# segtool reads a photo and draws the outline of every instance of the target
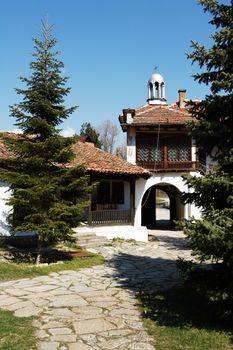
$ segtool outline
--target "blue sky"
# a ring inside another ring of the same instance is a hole
[[[17,102],[20,98],[13,89],[20,86],[19,76],[30,76],[29,64],[32,59],[33,47],[32,37],[38,37],[40,30],[40,21],[48,16],[49,23],[54,25],[54,35],[58,40],[57,49],[61,52],[60,57],[65,65],[65,72],[70,78],[68,84],[72,89],[66,100],[66,106],[75,105],[80,106],[71,117],[64,122],[62,128],[70,127],[78,133],[83,122],[89,122],[98,127],[103,120],[109,119],[118,125],[118,116],[123,108],[136,108],[146,103],[147,95],[147,80],[153,72],[154,65],[158,66],[158,72],[164,76],[166,83],[166,97],[169,102],[177,101],[177,89],[187,88],[187,98],[203,98],[208,92],[208,88],[195,83],[191,75],[200,69],[196,66],[192,66],[185,54],[190,51],[190,43],[192,39],[209,46],[210,42],[209,37],[213,29],[208,23],[209,15],[204,13],[201,6],[197,5],[196,0],[76,0],[8,0],[1,2],[0,21],[0,43],[1,47],[0,82],[0,106],[1,130],[13,130],[15,119],[9,117],[9,106]]]

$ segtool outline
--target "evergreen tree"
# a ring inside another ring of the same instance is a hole
[[[90,123],[86,122],[81,125],[80,134],[80,136],[88,136],[90,139],[94,144],[97,148],[101,148],[102,146],[102,144],[99,138],[99,134],[96,130]]]
[[[60,137],[58,126],[74,111],[76,107],[67,108],[63,105],[65,96],[69,93],[70,88],[65,87],[68,78],[62,75],[63,62],[57,59],[58,52],[53,50],[57,40],[52,35],[52,27],[42,21],[42,39],[34,39],[35,46],[34,61],[29,65],[32,72],[30,78],[20,77],[21,81],[27,85],[26,89],[16,89],[17,93],[23,96],[23,101],[11,107],[11,116],[16,118],[16,124],[23,132],[22,136],[10,138],[5,136],[4,140],[8,148],[13,152],[14,156],[7,159],[0,159],[1,170],[0,178],[8,182],[12,191],[12,196],[8,202],[14,209],[8,219],[14,230],[27,231],[35,231],[39,234],[38,245],[39,249],[37,262],[39,261],[41,245],[46,241],[56,241],[70,239],[72,232],[71,227],[77,225],[77,219],[87,205],[89,192],[88,179],[82,166],[74,168],[69,167],[68,162],[74,157],[71,147],[74,139]]]
[[[202,261],[212,259],[216,267],[221,267],[222,272],[230,284],[232,294],[233,266],[233,152],[233,0],[228,4],[223,4],[216,0],[199,0],[205,12],[209,12],[212,16],[210,23],[215,26],[216,30],[212,36],[213,44],[209,49],[192,41],[193,52],[188,57],[199,64],[201,72],[195,75],[193,79],[210,86],[211,93],[200,103],[191,105],[191,114],[197,119],[190,124],[192,135],[196,140],[199,150],[207,152],[215,162],[215,167],[206,170],[202,177],[185,176],[186,182],[193,192],[184,196],[186,202],[195,203],[202,211],[202,220],[184,221],[184,232],[190,240],[190,244],[194,254]]]

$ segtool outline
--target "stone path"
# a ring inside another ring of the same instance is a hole
[[[175,268],[175,260],[178,256],[189,257],[190,253],[184,246],[184,240],[181,232],[163,231],[157,231],[156,235],[160,242],[153,241],[148,243],[121,243],[109,244],[98,248],[99,252],[105,256],[106,261],[104,265],[78,271],[64,271],[40,277],[0,283],[0,307],[4,309],[14,311],[15,315],[19,317],[35,315],[39,317],[34,322],[37,332],[39,350],[110,350],[115,349],[120,350],[154,350],[151,340],[144,329],[139,312],[136,294],[142,290],[150,292],[163,288],[167,288],[178,282],[180,277]]]

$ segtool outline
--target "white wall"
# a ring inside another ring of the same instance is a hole
[[[162,183],[166,183],[174,186],[181,192],[188,192],[188,186],[184,182],[181,176],[181,173],[167,173],[165,174],[155,174],[147,180],[143,179],[136,180],[135,191],[135,226],[141,227],[141,204],[143,196],[147,190],[152,186]],[[192,204],[186,204],[184,210],[184,216],[186,220],[193,216],[197,219],[201,217],[200,210]],[[192,175],[200,176],[199,173],[194,173],[193,171]]]
[[[118,209],[121,210],[126,210],[130,209],[130,183],[125,181],[124,182],[124,204],[118,204]]]
[[[72,230],[75,232],[79,235],[85,236],[86,235],[90,235],[88,234],[93,233],[99,236],[103,236],[109,239],[118,238],[129,239],[133,239],[137,241],[146,242],[148,241],[148,231],[146,227],[137,227],[130,225],[121,225],[117,226],[109,226],[87,227],[82,227],[80,226]]]
[[[7,225],[6,218],[7,214],[10,212],[11,208],[11,207],[6,204],[6,200],[10,197],[11,194],[9,190],[9,186],[7,183],[0,181],[0,236],[3,235],[9,235],[9,226]]]
[[[104,236],[109,239],[118,238],[129,239],[133,239],[137,241],[146,242],[148,241],[148,231],[146,227],[137,227],[128,225],[126,226],[105,226],[93,228],[93,233],[94,231],[97,236]]]
[[[196,143],[195,139],[192,138],[191,141],[191,161],[195,161],[197,160],[196,149]]]
[[[187,204],[185,207],[185,208],[187,211],[187,215],[184,217],[187,219],[191,219],[189,218],[194,217],[196,219],[200,219],[201,217],[201,209],[196,207],[194,204]],[[202,175],[198,172],[190,172],[191,177],[192,176],[199,177]],[[193,192],[193,189],[188,189],[188,186],[186,186],[186,188],[185,192],[189,193]]]
[[[127,160],[129,163],[136,164],[136,132],[134,127],[128,127],[127,138]]]

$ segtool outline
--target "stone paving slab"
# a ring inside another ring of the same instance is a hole
[[[159,244],[155,242],[143,243],[123,243],[98,247],[98,251],[106,258],[106,264],[78,271],[65,271],[35,278],[0,283],[0,307],[14,312],[16,316],[21,317],[36,315],[37,319],[33,322],[38,340],[38,350],[109,350],[113,349],[120,350],[154,350],[151,339],[145,332],[138,307],[136,295],[141,290],[151,292],[163,288],[167,288],[179,282],[180,277],[176,270],[175,261],[178,256],[189,258],[191,253],[184,247],[184,238],[181,232],[163,231],[152,233],[159,237]]]

